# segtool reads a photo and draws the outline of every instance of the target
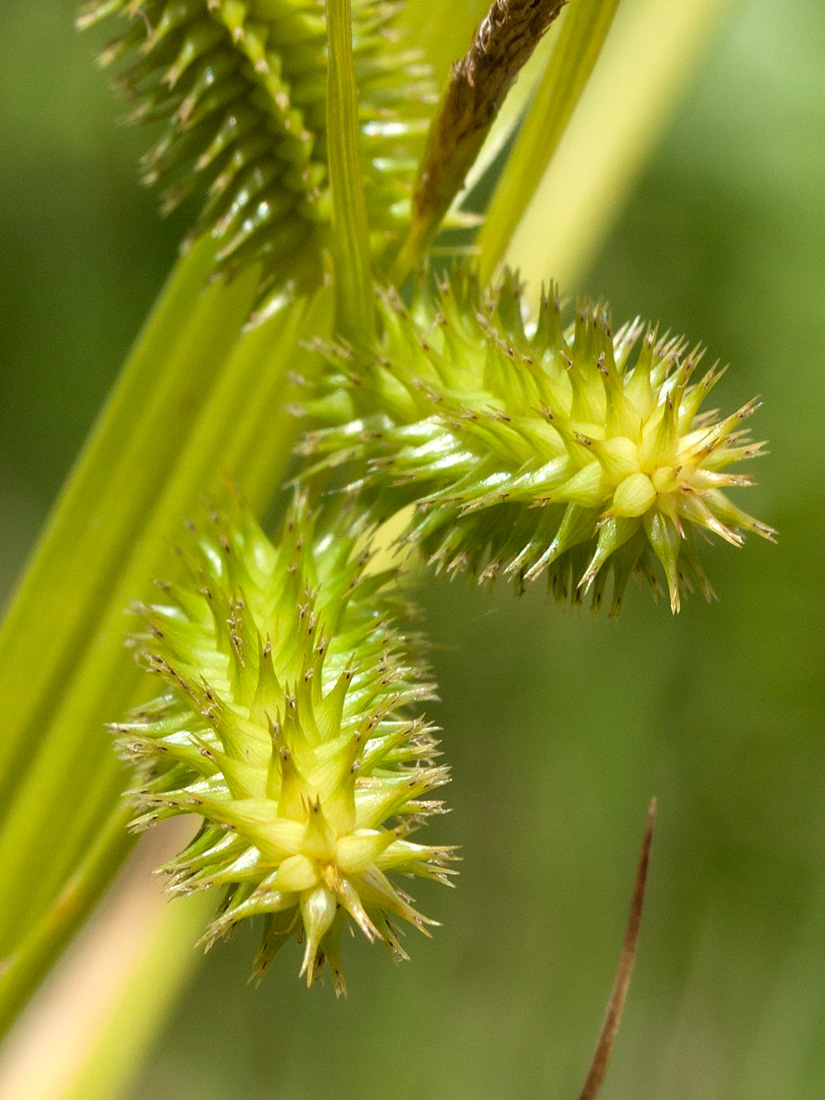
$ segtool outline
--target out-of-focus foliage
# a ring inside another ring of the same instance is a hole
[[[688,600],[678,621],[631,589],[619,624],[555,607],[533,590],[519,604],[504,586],[491,597],[461,583],[440,585],[425,593],[443,704],[434,710],[453,771],[452,815],[439,824],[433,842],[464,844],[460,890],[416,892],[423,909],[445,923],[432,944],[418,943],[415,964],[395,970],[357,941],[348,1003],[305,992],[279,964],[258,991],[246,986],[251,943],[244,939],[210,956],[132,1094],[132,1100],[222,1100],[226,1097],[363,1100],[515,1100],[529,1095],[574,1096],[591,1051],[615,962],[648,795],[659,795],[660,819],[641,954],[604,1100],[808,1100],[823,1090],[825,999],[825,576],[823,572],[825,423],[825,212],[825,10],[819,0],[738,0],[677,119],[580,289],[609,299],[618,317],[641,310],[704,342],[735,366],[719,385],[719,403],[727,409],[761,392],[760,431],[772,441],[748,504],[781,532],[778,548],[751,540],[744,554],[715,547],[714,578],[719,604]],[[72,31],[73,5],[4,0],[0,13],[4,60],[0,73],[0,300],[3,311],[0,366],[0,576],[4,591],[162,279],[186,225],[156,220],[153,198],[133,184],[141,139],[111,127],[112,100],[89,61],[94,47]]]

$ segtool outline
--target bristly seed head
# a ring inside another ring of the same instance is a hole
[[[129,57],[133,61],[118,79],[133,104],[130,122],[165,122],[165,131],[142,163],[145,183],[165,182],[163,209],[168,212],[201,186],[209,193],[195,232],[210,231],[219,244],[219,270],[229,274],[255,263],[263,263],[262,296],[317,283],[329,237],[330,209],[326,144],[326,26],[323,0],[90,0],[78,21],[84,27],[114,15],[126,24],[100,58],[104,65]],[[390,257],[408,224],[413,178],[426,133],[428,108],[435,99],[429,76],[417,53],[405,47],[393,29],[400,5],[384,0],[353,0],[353,51],[358,89],[365,185],[376,258]]]
[[[245,507],[232,501],[230,518],[215,512],[182,553],[192,583],[165,587],[166,604],[141,609],[147,630],[137,638],[139,658],[167,684],[163,694],[114,728],[120,752],[137,766],[137,783],[129,794],[137,808],[132,827],[140,829],[172,815],[196,814],[204,823],[188,847],[167,866],[172,894],[222,888],[224,898],[204,938],[208,945],[248,917],[263,916],[263,932],[254,970],[260,976],[291,935],[304,942],[302,969],[308,984],[328,960],[336,992],[345,992],[339,952],[341,933],[349,920],[371,940],[383,940],[395,958],[406,958],[395,922],[401,919],[424,931],[432,922],[420,914],[388,877],[399,872],[449,882],[452,849],[415,844],[408,836],[427,815],[442,809],[430,793],[448,780],[447,769],[433,762],[436,744],[430,725],[408,714],[408,707],[432,696],[415,643],[392,623],[407,611],[392,583],[395,573],[364,575],[365,557],[354,554],[354,536],[319,529],[300,498],[291,509],[273,546]]]
[[[682,589],[696,585],[708,598],[713,593],[697,558],[693,532],[716,534],[737,547],[745,530],[773,539],[774,531],[743,512],[728,498],[727,489],[752,484],[746,476],[729,472],[729,467],[763,453],[764,444],[751,442],[742,424],[759,405],[754,400],[727,417],[699,409],[722,372],[715,364],[697,381],[692,380],[705,351],[637,320],[613,332],[609,311],[601,305],[580,304],[572,326],[563,325],[556,291],[544,296],[535,323],[527,324],[517,280],[509,273],[495,293],[483,293],[471,270],[459,267],[445,289],[421,291],[409,313],[392,297],[381,302],[383,336],[376,357],[355,363],[330,346],[321,395],[305,407],[326,428],[310,433],[301,450],[316,460],[309,472],[345,464],[353,483],[364,489],[376,523],[411,503],[417,509],[401,540],[416,543],[437,568],[492,580],[499,574],[513,576],[519,586],[545,572],[554,595],[576,601],[589,591],[593,607],[600,607],[612,572],[611,612],[618,612],[630,574],[637,572],[658,590],[657,561],[664,573],[673,611],[679,611]]]

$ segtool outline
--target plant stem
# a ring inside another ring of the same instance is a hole
[[[657,811],[657,803],[654,797],[650,802],[627,923],[619,960],[604,1019],[593,1057],[579,1100],[595,1100],[599,1094],[608,1068],[623,1012],[636,958],[646,891]]]
[[[337,324],[338,333],[355,347],[370,348],[374,341],[375,315],[368,221],[360,152],[360,135],[357,92],[352,51],[352,25],[350,0],[327,0],[327,22],[329,53],[327,93],[327,131],[329,175],[332,198]]]

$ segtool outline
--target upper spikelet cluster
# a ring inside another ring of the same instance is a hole
[[[233,504],[231,518],[215,512],[182,555],[191,583],[181,586],[163,585],[164,603],[141,609],[147,630],[135,641],[142,661],[166,683],[163,694],[116,727],[119,749],[137,765],[135,828],[175,814],[202,816],[204,825],[185,851],[167,866],[174,894],[223,886],[224,898],[205,938],[210,943],[247,917],[262,915],[265,923],[254,970],[261,974],[290,935],[305,939],[302,972],[309,982],[328,959],[337,993],[344,990],[338,943],[348,918],[371,940],[383,940],[396,957],[405,957],[394,923],[398,917],[424,930],[429,923],[386,875],[392,871],[448,881],[451,850],[418,844],[407,838],[415,825],[442,805],[428,796],[448,779],[446,769],[433,763],[435,744],[430,727],[406,710],[432,694],[411,640],[394,627],[393,618],[406,611],[387,573],[364,574],[370,555],[353,556],[353,537],[318,534],[306,506],[299,500],[289,512],[275,546],[264,536],[247,509]]]
[[[264,262],[264,291],[317,280],[329,231],[330,207],[326,153],[326,33],[324,0],[92,0],[78,20],[83,27],[113,15],[124,21],[123,29],[100,57],[104,65],[128,56],[133,60],[119,78],[134,106],[131,121],[166,123],[162,135],[143,161],[143,179],[150,184],[165,179],[164,208],[169,210],[203,184],[209,192],[196,231],[210,230],[220,243],[219,266],[229,272],[256,260]],[[392,30],[399,4],[378,0],[353,0],[353,50],[359,97],[365,186],[376,254],[388,250],[407,223],[412,182],[426,131],[425,107],[433,98],[428,76],[415,53],[401,48]]]
[[[741,426],[758,405],[752,401],[725,418],[700,407],[722,372],[714,365],[696,382],[692,381],[704,349],[634,320],[614,334],[608,309],[583,303],[569,327],[564,326],[556,293],[543,296],[535,324],[527,325],[519,288],[512,274],[495,293],[483,293],[472,273],[462,268],[436,292],[423,292],[410,312],[391,294],[381,300],[383,336],[378,356],[368,360],[343,347],[326,348],[331,369],[323,380],[324,393],[305,408],[328,427],[308,435],[302,450],[316,459],[314,469],[344,464],[354,482],[366,491],[376,522],[412,502],[417,507],[403,538],[417,542],[435,566],[491,579],[501,572],[522,582],[546,573],[557,596],[576,599],[590,589],[594,606],[600,606],[612,571],[612,612],[619,610],[629,576],[636,570],[657,588],[656,561],[663,568],[673,610],[678,611],[682,588],[696,584],[708,595],[711,589],[695,555],[694,531],[715,533],[738,547],[746,530],[771,538],[774,532],[739,509],[726,495],[727,488],[751,484],[746,476],[727,472],[730,466],[761,454],[764,444],[751,442]]]

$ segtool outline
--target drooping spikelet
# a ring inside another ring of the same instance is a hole
[[[366,492],[376,523],[410,503],[417,506],[403,539],[418,543],[436,567],[491,579],[501,572],[522,583],[546,572],[555,595],[576,600],[587,590],[598,607],[612,571],[612,612],[618,612],[629,576],[636,570],[656,588],[657,559],[664,571],[673,611],[679,610],[681,589],[697,584],[707,596],[712,591],[695,555],[694,531],[713,532],[738,547],[746,530],[771,538],[773,530],[742,512],[726,495],[727,488],[752,484],[746,476],[727,472],[730,466],[763,453],[763,444],[751,442],[741,426],[758,405],[754,400],[725,418],[699,408],[722,373],[715,365],[697,382],[691,381],[704,350],[634,320],[614,334],[609,313],[603,306],[581,305],[571,326],[564,327],[556,293],[543,297],[535,325],[526,325],[518,285],[511,274],[494,294],[483,293],[471,272],[461,269],[437,291],[421,295],[410,314],[392,294],[382,300],[383,339],[378,355],[368,362],[345,348],[326,348],[331,368],[323,380],[324,394],[306,406],[326,428],[309,434],[302,451],[316,458],[315,469],[342,465]]]
[[[396,958],[405,957],[394,922],[400,917],[424,931],[429,923],[387,876],[395,871],[448,882],[451,849],[420,845],[407,838],[417,823],[442,806],[428,795],[447,780],[447,769],[432,763],[435,746],[431,727],[406,709],[432,695],[411,639],[392,623],[405,608],[387,572],[365,575],[368,553],[353,557],[354,537],[318,533],[304,503],[294,503],[273,546],[246,509],[233,503],[231,519],[213,513],[205,531],[193,531],[191,551],[181,552],[192,582],[184,586],[164,585],[164,604],[141,609],[148,629],[136,641],[141,660],[166,683],[164,693],[116,728],[120,751],[137,765],[135,829],[172,815],[193,814],[203,818],[203,826],[184,852],[168,865],[173,894],[223,887],[223,901],[204,938],[210,944],[247,917],[263,916],[263,933],[254,970],[262,974],[285,941],[295,934],[305,942],[302,971],[309,983],[328,959],[337,993],[344,990],[339,954],[341,931],[351,919],[371,941],[383,940]]]
[[[131,121],[166,123],[161,137],[144,159],[143,178],[149,184],[165,180],[164,208],[171,209],[201,185],[209,192],[196,231],[210,230],[220,243],[219,264],[229,272],[256,260],[264,261],[265,289],[317,280],[328,235],[330,210],[326,154],[326,37],[324,0],[91,0],[78,21],[83,27],[109,16],[119,16],[126,25],[100,58],[104,65],[128,56],[134,60],[118,79],[134,103]],[[376,253],[386,252],[408,221],[411,186],[426,130],[425,112],[433,97],[429,79],[416,54],[400,46],[392,30],[399,4],[380,0],[353,0],[353,48],[359,93],[365,185]]]

